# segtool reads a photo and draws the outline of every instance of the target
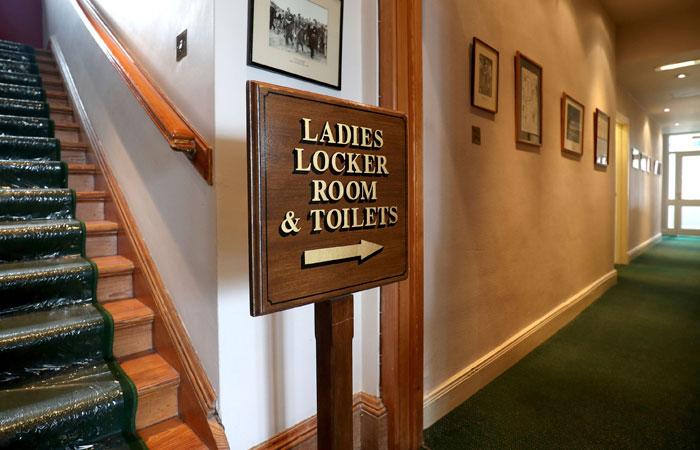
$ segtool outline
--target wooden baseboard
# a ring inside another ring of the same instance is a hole
[[[516,334],[496,348],[443,383],[424,397],[424,426],[427,428],[494,379],[566,324],[617,282],[617,270],[612,270]]]
[[[119,223],[120,230],[117,236],[118,253],[132,261],[135,266],[133,277],[134,295],[155,312],[153,327],[153,342],[155,350],[180,374],[181,382],[178,393],[179,413],[181,418],[209,448],[227,449],[228,445],[215,409],[216,394],[206,374],[174,305],[168,293],[111,168],[100,140],[89,118],[58,42],[52,36],[50,41],[59,71],[64,81],[71,103],[93,152],[87,152],[88,163],[96,165],[99,169],[95,176],[95,190],[106,192],[104,207],[105,219]]]
[[[627,252],[628,257],[630,261],[644,251],[658,242],[662,239],[662,233],[658,233]]]
[[[385,407],[379,398],[360,391],[353,396],[353,448],[365,450],[387,450],[387,445],[387,416]],[[252,448],[251,450],[316,450],[317,446],[316,439],[316,417],[315,415],[274,436],[268,440]]]

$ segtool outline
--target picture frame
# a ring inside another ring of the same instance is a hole
[[[596,108],[594,115],[594,165],[604,167],[608,166],[609,162],[609,153],[610,121],[610,117],[600,109]]]
[[[649,159],[648,155],[642,152],[640,158],[640,170],[645,173],[648,172],[648,163]]]
[[[645,169],[646,173],[651,173],[652,169],[652,161],[650,156],[649,155],[645,155],[646,162],[645,163]]]
[[[631,160],[633,169],[641,170],[641,158],[642,154],[641,153],[638,149],[633,147],[632,150],[632,156]]]
[[[498,112],[499,71],[499,52],[476,37],[473,37],[472,53],[471,68],[472,66],[471,87],[471,105],[494,114]]]
[[[561,147],[562,151],[566,151],[580,156],[583,154],[585,111],[584,105],[574,99],[565,92],[563,92],[561,100]]]
[[[658,160],[655,160],[654,163],[654,174],[657,175],[661,175],[662,173],[662,162]]]
[[[537,146],[542,146],[542,79],[543,71],[541,66],[518,51],[515,57],[516,96],[515,101],[516,143],[522,143]]]
[[[249,0],[248,47],[248,65],[283,74],[338,90],[341,88],[343,12],[344,0]]]

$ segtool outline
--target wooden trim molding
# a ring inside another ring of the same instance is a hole
[[[166,139],[173,150],[184,152],[200,174],[210,186],[213,182],[212,157],[213,149],[189,123],[139,64],[132,57],[111,31],[90,0],[71,0],[81,19],[106,56],[125,82],[131,91]]]
[[[353,448],[387,450],[386,425],[387,411],[380,398],[371,395],[364,392],[360,392],[353,395]],[[251,450],[316,450],[317,416],[314,415],[274,436],[268,440],[252,448]]]
[[[228,447],[216,410],[216,394],[206,374],[146,245],[106,157],[101,143],[89,119],[58,42],[52,37],[50,42],[56,59],[57,66],[62,76],[77,118],[82,126],[92,151],[87,153],[88,163],[96,165],[99,169],[95,175],[95,191],[106,191],[104,211],[106,219],[120,224],[117,239],[118,253],[132,261],[135,265],[133,280],[135,296],[155,312],[153,327],[153,344],[158,353],[181,374],[181,383],[178,396],[180,416],[209,448],[223,449]]]
[[[617,282],[617,271],[613,269],[521,330],[497,347],[444,382],[425,396],[424,403],[425,425],[430,426],[485,386],[568,323]]]
[[[630,261],[647,249],[662,240],[662,233],[657,233],[657,234],[646,240],[641,243],[635,247],[627,251],[627,256]]]
[[[419,449],[423,442],[423,218],[423,165],[422,32],[422,4],[420,0],[379,0],[379,86],[380,106],[405,112],[408,117],[409,153],[409,280],[381,287],[381,303],[380,382],[382,399],[387,409],[388,449]]]

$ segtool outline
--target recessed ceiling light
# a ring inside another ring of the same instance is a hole
[[[671,70],[679,68],[691,66],[700,64],[700,60],[690,60],[661,66],[655,68],[656,71],[660,71]]]
[[[685,73],[681,73],[677,75],[677,78],[680,79],[686,78],[687,75]]]
[[[675,126],[679,126],[681,124],[677,122],[673,125]]]
[[[666,112],[670,112],[670,108],[664,108],[664,110],[662,111]]]

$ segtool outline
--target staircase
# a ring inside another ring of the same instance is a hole
[[[97,300],[112,316],[114,323],[113,354],[136,388],[138,399],[135,421],[137,432],[150,449],[202,449],[207,448],[197,436],[179,417],[178,392],[181,376],[153,348],[153,330],[154,312],[134,295],[133,273],[135,266],[131,260],[119,254],[117,238],[121,224],[105,220],[105,201],[110,194],[96,189],[97,167],[88,163],[91,150],[77,121],[52,53],[47,50],[35,49],[36,64],[45,90],[45,100],[49,105],[51,118],[54,122],[55,137],[61,141],[61,160],[67,163],[68,187],[75,191],[75,217],[84,222],[85,244],[85,256],[93,261],[97,268]],[[4,78],[0,75],[0,83],[11,84],[12,76]],[[5,93],[0,85],[0,98]]]

